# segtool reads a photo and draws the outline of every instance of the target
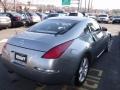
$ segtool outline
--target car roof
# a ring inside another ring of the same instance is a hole
[[[69,20],[67,19],[71,20],[82,21],[86,20],[90,20],[92,18],[84,17],[72,16],[64,16],[60,17],[53,17],[48,19],[64,19]]]

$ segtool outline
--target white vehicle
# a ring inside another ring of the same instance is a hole
[[[75,16],[81,17],[85,16],[81,13],[77,12],[71,12],[71,14],[70,12],[68,16]]]
[[[102,22],[109,23],[109,15],[105,14],[100,14],[97,18],[98,23],[99,22]]]
[[[0,29],[5,28],[11,27],[11,19],[7,16],[4,14],[0,14]]]
[[[97,19],[96,15],[92,14],[93,13],[89,13],[88,12],[87,17],[92,18],[96,20]]]

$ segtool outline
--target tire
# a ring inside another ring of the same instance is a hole
[[[75,79],[75,85],[77,86],[81,86],[84,82],[86,79],[89,69],[89,61],[87,56],[84,56],[81,60],[79,67],[77,71],[77,73]]]

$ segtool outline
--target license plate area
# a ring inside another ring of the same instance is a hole
[[[15,60],[18,61],[22,62],[27,63],[27,55],[15,52]]]

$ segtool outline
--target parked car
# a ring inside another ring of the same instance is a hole
[[[96,20],[98,18],[96,16],[91,13],[90,14],[89,12],[87,17],[92,18]]]
[[[32,12],[26,12],[27,17],[30,19],[30,24],[34,24],[42,21],[41,20],[41,19],[36,13]]]
[[[8,17],[2,14],[0,14],[0,29],[5,28],[11,27],[11,19]]]
[[[57,17],[66,16],[66,14],[64,13],[50,13],[45,19],[53,17]]]
[[[1,13],[7,16],[11,19],[11,27],[14,27],[23,25],[22,18],[22,17],[19,13],[13,12],[8,12],[4,13]]]
[[[71,14],[70,12],[68,16],[75,16],[81,17],[85,16],[81,13],[75,12],[71,12]]]
[[[106,23],[109,23],[109,15],[105,14],[100,14],[99,16],[98,14],[97,21],[101,23],[103,22]]]
[[[19,13],[22,14],[23,19],[22,19],[25,23],[26,26],[32,25],[36,23],[41,22],[41,19],[36,13],[32,12],[23,12]]]
[[[11,71],[13,71],[26,77],[44,84],[69,84],[73,82],[77,85],[81,85],[85,80],[89,69],[90,64],[96,59],[100,57],[101,54],[105,51],[109,51],[111,46],[111,34],[107,32],[107,28],[101,27],[99,25],[94,19],[82,17],[83,18],[75,17],[71,17],[67,16],[65,17],[55,17],[47,19],[41,22],[36,24],[31,27],[26,31],[13,37],[10,39],[8,41],[4,46],[2,50],[2,61],[5,66]]]
[[[113,25],[115,23],[120,23],[120,16],[113,16],[112,21]]]
[[[20,12],[20,13],[22,17],[22,21],[24,26],[26,26],[30,25],[31,21],[30,17],[27,16],[26,12]]]
[[[47,14],[43,13],[41,13],[37,12],[36,14],[42,19],[40,20],[44,20],[47,16]]]

